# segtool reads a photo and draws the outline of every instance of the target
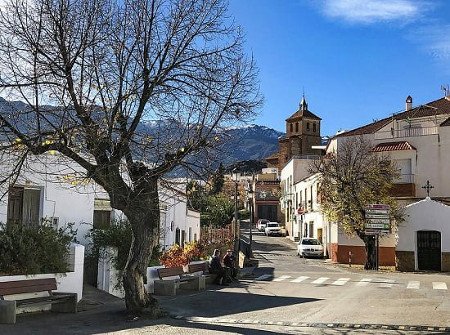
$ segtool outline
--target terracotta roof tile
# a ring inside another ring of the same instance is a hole
[[[388,151],[409,150],[416,150],[416,148],[406,141],[399,141],[397,142],[386,142],[377,144],[372,150],[372,152],[382,152]]]
[[[338,135],[335,137],[343,137],[357,135],[370,134],[374,133],[389,123],[394,119],[396,120],[400,120],[416,118],[439,115],[446,114],[450,114],[450,100],[447,96],[447,98],[442,98],[414,108],[408,111],[405,111],[372,123],[363,126],[346,132]],[[441,126],[450,125],[450,121],[446,120]]]
[[[289,117],[286,121],[305,117],[311,119],[321,120],[321,118],[316,115],[308,110],[302,110],[300,109],[297,111]]]

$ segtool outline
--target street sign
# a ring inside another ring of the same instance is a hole
[[[365,227],[365,234],[378,234],[389,233],[391,229],[391,224],[389,214],[390,207],[388,205],[380,204],[373,204],[366,207],[365,212],[365,220],[366,218]]]

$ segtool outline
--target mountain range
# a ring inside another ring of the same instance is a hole
[[[232,127],[220,129],[215,132],[222,139],[222,143],[218,149],[220,156],[219,160],[225,166],[238,162],[247,160],[260,161],[278,151],[278,138],[285,134],[265,126],[251,124],[238,127]],[[10,122],[14,124],[21,130],[27,129],[31,124],[35,123],[35,118],[34,113],[22,113],[20,117],[16,116],[10,117],[18,111],[26,111],[30,109],[28,105],[21,101],[9,101],[0,97],[0,111],[3,115],[7,114]],[[141,124],[138,128],[138,132],[150,134],[158,133],[170,137],[174,137],[179,136],[179,129],[183,127],[178,123],[159,120],[149,123]],[[46,129],[46,123],[51,122],[56,125],[61,124],[66,121],[58,119],[57,114],[50,111],[55,108],[51,106],[42,106],[41,113],[46,115],[46,119],[41,121],[41,127]],[[6,128],[1,131],[4,137]]]

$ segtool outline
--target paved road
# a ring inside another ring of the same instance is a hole
[[[268,237],[257,233],[253,235],[255,255],[260,261],[260,266],[254,279],[248,281],[249,293],[262,294],[269,296],[288,297],[292,299],[305,299],[302,303],[288,303],[281,308],[273,308],[265,312],[264,317],[282,321],[339,323],[368,324],[417,325],[450,326],[450,275],[440,274],[382,272],[358,270],[331,265],[322,260],[301,259],[296,255],[295,244],[284,238],[278,237]],[[258,313],[254,313],[253,317],[262,318]]]
[[[332,265],[323,260],[311,259],[302,259],[296,256],[295,244],[282,237],[266,237],[261,234],[254,234],[254,245],[255,255],[260,261],[260,266],[252,277],[244,279],[227,287],[213,285],[203,292],[184,292],[174,297],[159,297],[160,305],[170,313],[170,317],[156,320],[142,318],[128,323],[125,313],[123,301],[92,289],[86,290],[85,310],[76,314],[40,314],[19,316],[17,325],[0,325],[0,334],[16,335],[29,334],[43,335],[58,334],[110,334],[125,335],[150,334],[250,334],[261,335],[284,334],[344,334],[348,335],[363,334],[399,335],[426,334],[450,334],[450,298],[449,294],[450,278],[447,274],[428,274],[381,272],[369,272]]]

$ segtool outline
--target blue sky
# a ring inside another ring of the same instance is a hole
[[[334,135],[337,130],[354,128],[403,110],[407,96],[412,95],[414,106],[442,98],[441,85],[450,85],[450,1],[445,0],[256,0],[230,0],[229,10],[245,33],[247,51],[253,54],[259,68],[260,87],[266,102],[255,122],[285,132],[285,119],[297,110],[303,89],[311,111],[322,118],[322,135]]]

